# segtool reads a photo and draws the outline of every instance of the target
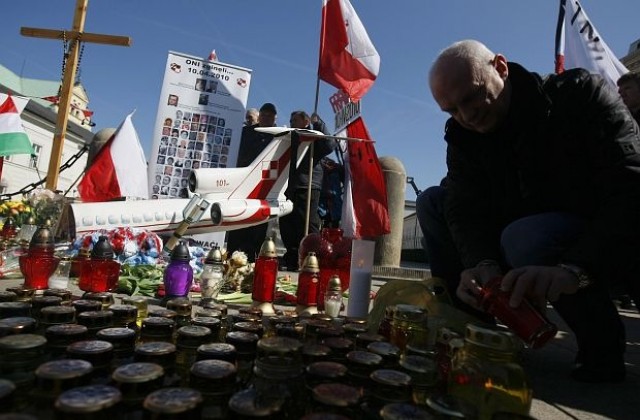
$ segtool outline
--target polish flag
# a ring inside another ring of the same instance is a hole
[[[215,49],[213,49],[210,53],[208,57],[208,61],[218,61],[218,58]]]
[[[148,198],[147,162],[136,131],[132,123],[132,114],[128,115],[113,135],[100,150],[78,186],[78,191],[83,202],[96,202],[107,201],[122,197],[129,197]]]
[[[341,225],[346,236],[357,238],[375,237],[390,233],[390,220],[388,212],[388,207],[386,185],[382,169],[368,131],[361,116],[346,127],[346,137],[362,139],[366,141],[346,141],[347,153],[344,154],[345,170],[345,186]],[[344,136],[344,131],[338,135]]]
[[[323,0],[322,18],[318,77],[328,83],[347,93],[353,102],[362,98],[373,84],[379,72],[380,57],[372,43],[362,23],[348,0]]]
[[[8,95],[4,101],[0,106],[0,156],[7,156],[17,154],[33,154],[34,152],[30,141],[23,127],[21,119],[17,108],[12,97]]]

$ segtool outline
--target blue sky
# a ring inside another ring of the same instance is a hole
[[[252,80],[248,106],[258,107],[265,102],[274,102],[279,109],[278,125],[287,124],[289,112],[298,109],[314,110],[320,23],[321,0],[243,0],[223,1],[201,0],[91,0],[89,4],[85,32],[131,36],[132,47],[86,44],[81,64],[81,79],[90,97],[89,108],[94,111],[95,130],[117,126],[132,109],[137,109],[133,120],[148,159],[167,52],[174,51],[205,57],[215,48],[220,61],[252,69]],[[374,139],[379,156],[392,156],[401,160],[408,175],[413,176],[421,189],[437,183],[446,172],[443,127],[446,117],[437,107],[427,86],[426,75],[430,64],[441,49],[460,39],[473,38],[483,41],[492,49],[538,72],[545,73],[553,70],[554,41],[558,0],[482,0],[399,0],[393,1],[351,0],[381,57],[379,78],[362,102],[363,117]],[[54,29],[71,29],[76,0],[28,0],[6,2],[2,7],[3,23],[0,27],[0,63],[23,77],[54,80],[60,78],[63,47],[61,42],[20,36],[21,26]],[[604,40],[618,57],[626,55],[630,44],[640,37],[638,22],[640,3],[636,0],[581,0],[583,7]],[[333,121],[328,99],[336,90],[321,81],[319,111],[326,121]],[[414,199],[413,190],[407,186],[406,198]]]

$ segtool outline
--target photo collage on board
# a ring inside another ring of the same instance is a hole
[[[152,198],[158,199],[167,198],[188,198],[188,179],[192,169],[207,168],[227,168],[232,129],[225,128],[225,119],[211,115],[176,110],[174,114],[165,116],[162,128],[160,145],[158,151],[155,177],[152,186]]]

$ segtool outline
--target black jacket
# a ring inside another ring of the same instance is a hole
[[[321,190],[323,177],[323,169],[320,163],[321,159],[334,151],[337,146],[336,140],[332,139],[314,140],[313,170],[312,175],[312,188]],[[310,155],[308,150],[296,171],[296,188],[307,188],[309,184],[309,180],[308,173],[309,169]],[[321,120],[312,124],[311,129],[321,132],[325,134],[329,134],[326,124]]]
[[[244,127],[243,126],[236,167],[245,167],[252,163],[259,154],[263,151],[273,138],[272,135],[255,131],[255,128],[259,127],[259,123],[254,125]]]
[[[495,133],[479,134],[465,129],[452,119],[447,122],[445,138],[447,142],[448,190],[446,217],[465,267],[472,267],[484,259],[500,260],[500,233],[510,223],[523,216],[552,211],[563,211],[580,215],[588,220],[588,227],[572,248],[567,250],[562,260],[582,266],[597,277],[606,277],[608,264],[640,260],[640,137],[631,115],[616,93],[604,80],[579,68],[544,78],[510,62],[508,79],[513,86],[511,104],[507,120]]]

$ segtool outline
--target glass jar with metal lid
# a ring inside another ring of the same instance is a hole
[[[383,359],[380,355],[366,351],[354,350],[346,354],[346,365],[348,369],[347,376],[349,384],[361,390],[363,394],[367,394],[370,383],[369,376],[373,371],[380,368]]]
[[[228,343],[209,343],[200,345],[197,349],[196,361],[205,360],[219,360],[226,361],[235,365],[237,362],[237,352],[234,346]]]
[[[115,302],[114,294],[111,292],[87,292],[83,294],[82,299],[91,300],[97,301],[101,303],[101,310],[107,310],[110,306],[114,304]]]
[[[353,350],[353,341],[349,339],[342,337],[329,337],[331,338],[324,339],[321,343],[327,346],[331,349],[330,360],[336,361],[342,363],[346,362],[346,354]]]
[[[420,405],[425,405],[427,398],[437,390],[437,368],[434,360],[422,356],[414,355],[404,355],[400,358],[399,365],[399,369],[411,376],[412,380],[411,384],[412,392],[412,398],[414,403]]]
[[[358,335],[364,333],[368,332],[368,328],[366,324],[358,323],[350,323],[342,325],[342,329],[343,327],[345,337],[351,339],[355,343]]]
[[[176,347],[176,368],[185,383],[191,366],[196,360],[197,348],[201,345],[210,342],[211,332],[209,328],[201,326],[189,325],[181,327],[177,330]]]
[[[476,407],[478,418],[483,419],[490,419],[495,413],[502,412],[513,413],[519,415],[528,415],[532,400],[532,393],[523,369],[517,362],[518,353],[522,348],[522,342],[510,331],[493,326],[477,323],[470,323],[466,325],[464,346],[453,358],[451,371],[449,375],[448,388],[450,394],[463,402]]]
[[[257,334],[239,331],[232,331],[226,334],[226,342],[233,345],[236,349],[237,353],[237,358],[238,378],[242,386],[244,386],[248,384],[251,377],[254,360],[256,355],[257,345],[259,338]]]
[[[106,310],[100,310],[98,311],[87,311],[77,314],[77,323],[86,326],[88,330],[88,334],[90,338],[94,338],[99,330],[113,326],[113,312]]]
[[[66,348],[73,342],[85,340],[88,338],[88,330],[86,326],[75,324],[58,324],[45,328],[45,336],[47,340],[47,348],[51,358],[56,359],[66,355]]]
[[[326,327],[318,329],[317,332],[317,337],[319,342],[323,342],[326,339],[330,338],[334,338],[345,337],[345,332],[342,326],[331,325]]]
[[[91,363],[84,360],[74,359],[64,359],[43,363],[35,370],[36,381],[35,386],[29,393],[29,405],[28,412],[37,415],[38,418],[51,418],[51,409],[57,397],[63,392],[75,387],[89,385],[91,380],[91,374],[93,367]]]
[[[166,306],[167,310],[172,310],[176,312],[176,316],[175,320],[178,328],[190,325],[192,316],[192,303],[188,298],[184,297],[180,297],[178,298],[174,298],[167,301]]]
[[[62,299],[62,303],[66,303],[71,301],[72,299],[72,293],[70,290],[66,289],[47,289],[43,291],[43,296],[54,296],[59,297]]]
[[[329,361],[331,354],[331,348],[323,344],[315,343],[307,343],[303,345],[301,350],[303,361],[305,365],[308,365],[315,362],[324,361]]]
[[[446,392],[446,385],[451,367],[452,359],[455,354],[464,344],[464,340],[458,332],[446,327],[440,327],[436,333],[435,354],[435,360],[438,373],[438,386],[441,391]]]
[[[232,394],[236,391],[236,380],[237,370],[234,364],[221,360],[202,360],[194,363],[191,367],[189,377],[189,386],[194,389],[198,390],[203,396],[203,404],[202,419],[218,419],[227,418],[228,411],[228,407],[227,403]]]
[[[305,320],[301,323],[304,325],[304,341],[308,343],[319,342],[318,333],[319,329],[330,327],[331,323],[327,321],[323,320],[313,319],[308,319],[310,320]]]
[[[102,305],[100,301],[94,300],[83,299],[80,299],[72,301],[72,305],[76,310],[76,315],[77,315],[83,312],[90,311],[98,311],[102,310]]]
[[[201,393],[195,389],[180,387],[164,388],[153,392],[146,397],[143,403],[144,410],[147,418],[156,419],[181,419],[192,418],[196,419],[201,417],[201,413],[203,398]]]
[[[274,420],[283,418],[282,410],[284,404],[284,400],[279,400],[273,401],[268,404],[263,403],[259,401],[257,391],[253,388],[249,388],[238,391],[232,395],[228,403],[229,409],[230,417],[236,419],[241,419],[260,418],[266,420]]]
[[[97,332],[96,339],[106,341],[113,345],[113,358],[112,367],[115,368],[121,365],[129,363],[133,361],[134,352],[136,343],[136,332],[129,328],[113,327],[103,329]]]
[[[40,315],[40,329],[45,332],[48,327],[55,325],[75,323],[76,309],[72,306],[64,306],[50,306],[42,309]]]
[[[270,337],[259,340],[257,346],[257,355],[254,366],[252,383],[257,392],[257,399],[259,403],[269,405],[281,399],[285,400],[283,415],[292,418],[299,418],[304,412],[304,396],[303,367],[300,352],[302,342],[293,338],[281,337]]]
[[[386,341],[387,339],[382,335],[377,333],[371,332],[365,332],[357,334],[355,341],[355,350],[366,350],[368,345],[373,342]]]
[[[137,313],[136,322],[139,328],[141,328],[143,319],[147,318],[148,314],[148,302],[147,298],[140,296],[126,296],[122,298],[122,304],[127,305],[134,305],[137,309]]]
[[[61,297],[53,296],[46,296],[43,295],[39,296],[34,296],[31,301],[31,316],[40,321],[40,314],[42,309],[46,307],[55,306],[60,306],[62,299]]]
[[[242,322],[237,322],[233,324],[232,329],[234,331],[242,331],[256,334],[261,338],[263,334],[263,326],[260,322],[256,321],[240,321]]]
[[[277,335],[277,327],[286,325],[289,326],[294,326],[297,321],[297,317],[294,317],[286,315],[276,315],[268,318],[266,323],[264,332],[262,337],[272,337]]]
[[[210,342],[217,342],[219,341],[221,326],[222,321],[218,318],[214,317],[197,316],[192,319],[191,324],[195,326],[200,326],[207,327],[211,331],[211,335],[209,338]]]
[[[436,420],[436,416],[424,409],[415,405],[407,403],[391,403],[386,405],[380,410],[379,415],[382,420]]]
[[[139,341],[142,343],[146,343],[158,341],[173,343],[173,337],[175,330],[175,321],[170,318],[150,316],[142,321]]]
[[[0,319],[12,317],[31,317],[31,306],[29,302],[21,301],[14,301],[10,302],[0,302]]]
[[[0,320],[0,337],[3,337],[7,335],[17,334],[34,333],[36,332],[37,322],[34,318],[30,317],[11,317]]]
[[[17,301],[17,295],[15,292],[9,291],[0,291],[0,302],[10,302]]]
[[[170,387],[173,386],[177,386],[180,382],[180,378],[176,372],[175,365],[176,353],[176,349],[175,345],[167,342],[159,342],[151,342],[140,344],[136,347],[134,357],[134,362],[139,362],[154,363],[160,365],[164,371],[164,386]]]
[[[73,388],[62,393],[56,400],[54,406],[56,419],[73,420],[111,419],[118,418],[121,414],[120,403],[122,399],[121,392],[115,387],[107,385],[89,385],[80,387]]]
[[[113,358],[113,345],[107,341],[99,340],[86,340],[73,342],[67,347],[66,351],[68,358],[75,358],[88,361],[94,366],[93,379],[93,383],[107,383],[110,378],[110,369]]]
[[[129,328],[137,332],[138,332],[137,321],[138,312],[138,308],[134,305],[120,304],[114,304],[109,307],[109,311],[113,312],[113,318],[112,325],[115,327]]]
[[[222,312],[218,310],[199,307],[196,307],[195,312],[195,316],[198,317],[211,317],[215,318],[222,319]]]
[[[415,305],[403,304],[397,304],[394,309],[389,341],[397,346],[404,351],[408,344],[421,348],[428,348],[428,321],[426,309]]]
[[[315,362],[310,364],[305,367],[305,385],[310,394],[312,390],[316,386],[323,383],[346,383],[347,367],[341,363],[326,361],[321,361],[319,362]]]
[[[394,403],[410,403],[412,399],[411,392],[411,378],[407,373],[392,369],[379,369],[372,372],[370,376],[371,383],[369,396],[363,407],[363,411],[372,413],[377,416],[382,408],[387,404]]]
[[[382,362],[381,366],[387,368],[395,368],[398,364],[401,352],[400,348],[395,345],[385,341],[377,341],[371,343],[366,347],[366,351],[374,353],[380,355],[382,358]]]
[[[361,399],[361,394],[359,390],[353,386],[336,383],[324,383],[313,388],[312,393],[313,402],[311,408],[312,412],[321,412],[331,414],[343,415],[349,418],[361,418],[361,412],[359,406]]]
[[[35,295],[36,289],[27,287],[20,286],[10,287],[6,288],[6,291],[16,293],[16,301],[21,302],[30,302],[33,296]]]
[[[122,395],[124,410],[128,418],[137,416],[142,417],[143,411],[142,404],[147,395],[163,387],[164,370],[161,366],[155,363],[137,362],[128,364],[118,367],[112,374],[112,379],[115,385],[120,391]]]

